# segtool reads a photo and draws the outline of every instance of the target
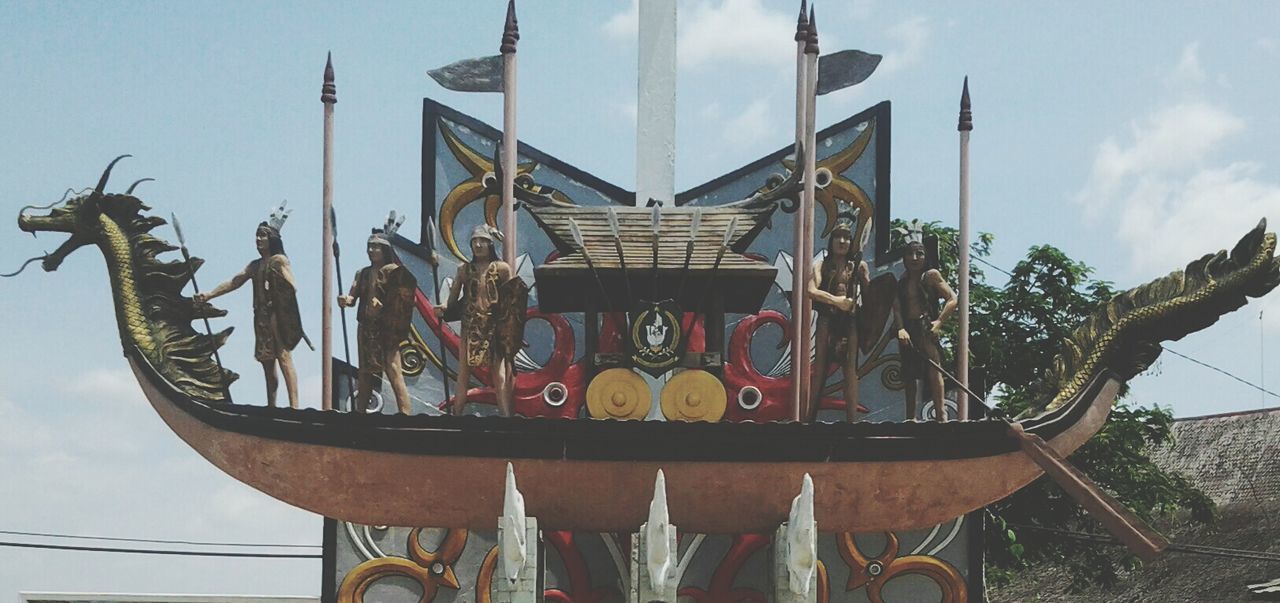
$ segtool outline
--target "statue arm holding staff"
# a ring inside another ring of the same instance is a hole
[[[856,303],[855,299],[848,297],[839,297],[821,289],[822,283],[823,266],[827,260],[825,257],[815,268],[806,288],[806,292],[809,297],[815,301],[828,305],[846,312],[852,311]],[[866,267],[864,263],[860,268]]]
[[[235,275],[229,280],[218,285],[208,292],[194,294],[192,299],[196,302],[205,302],[230,292],[234,291],[242,286],[252,278],[252,274],[254,267],[254,262],[251,262],[239,273]],[[287,263],[286,266],[286,273],[292,285],[292,275],[287,273]]]
[[[465,281],[467,268],[468,264],[464,262],[458,265],[457,273],[451,284],[446,300],[436,307],[439,315],[443,316],[448,308],[453,306],[459,302],[463,283]]]

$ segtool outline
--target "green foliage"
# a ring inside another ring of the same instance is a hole
[[[1117,293],[1110,282],[1092,279],[1092,269],[1052,246],[1035,246],[1009,273],[1004,286],[991,286],[984,271],[971,269],[970,358],[972,388],[1011,416],[1037,407],[1054,395],[1044,384],[1044,377],[1058,351],[1060,341],[1085,318]],[[1020,570],[1045,561],[1064,563],[1073,577],[1073,589],[1095,584],[1111,586],[1138,561],[1119,549],[1034,529],[1035,525],[1060,530],[1100,533],[1099,525],[1048,478],[1042,478],[990,507],[986,546],[989,579],[996,584],[1008,581]],[[1070,457],[1070,461],[1143,519],[1150,521],[1187,511],[1194,521],[1209,521],[1213,513],[1213,501],[1179,475],[1164,472],[1151,461],[1151,451],[1172,441],[1172,417],[1170,410],[1139,405],[1121,398],[1103,429]],[[924,232],[938,236],[941,271],[953,283],[957,255],[956,230],[928,223]],[[988,256],[994,239],[984,233],[971,248],[971,256],[980,260]]]

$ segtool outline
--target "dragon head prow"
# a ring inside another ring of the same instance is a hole
[[[26,206],[19,211],[18,226],[22,231],[34,234],[41,232],[54,232],[67,233],[71,236],[57,248],[43,257],[42,266],[45,271],[55,271],[65,258],[78,248],[101,241],[100,216],[104,213],[123,217],[148,208],[132,194],[135,187],[150,178],[138,180],[123,194],[104,193],[113,167],[121,160],[131,156],[126,154],[116,158],[107,166],[94,189],[87,189],[73,195],[73,191],[69,190],[62,200],[48,206]],[[48,209],[49,213],[45,215],[28,215],[27,211],[33,209]]]
[[[223,344],[231,329],[215,334],[198,333],[191,326],[192,320],[226,315],[225,311],[215,308],[206,302],[196,303],[182,293],[202,263],[198,257],[183,261],[164,261],[158,255],[178,248],[151,234],[153,229],[166,223],[162,218],[144,214],[149,208],[133,195],[134,187],[150,178],[137,181],[123,194],[106,193],[105,188],[115,164],[129,155],[122,155],[111,162],[101,176],[96,187],[77,193],[69,191],[60,202],[42,207],[24,206],[18,216],[19,228],[27,232],[61,232],[71,235],[56,250],[43,256],[42,266],[47,271],[55,271],[68,255],[82,246],[95,245],[103,252],[111,278],[115,308],[122,342],[127,351],[137,349],[170,384],[192,397],[208,401],[227,401],[227,388],[238,376],[215,363],[214,352]],[[47,215],[28,215],[27,210],[50,210]]]
[[[1186,268],[1119,294],[1084,321],[1064,343],[1048,378],[1048,386],[1057,393],[1045,408],[1052,410],[1072,400],[1098,371],[1110,369],[1126,380],[1148,368],[1162,351],[1161,342],[1178,339],[1212,325],[1223,315],[1243,307],[1251,297],[1261,297],[1280,285],[1280,259],[1275,256],[1277,242],[1276,233],[1267,232],[1265,217],[1230,250],[1209,254],[1189,263]]]

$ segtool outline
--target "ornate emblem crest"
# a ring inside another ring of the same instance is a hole
[[[640,307],[632,314],[630,332],[633,354],[632,358],[637,367],[656,377],[675,367],[679,360],[684,341],[679,318],[682,312],[673,300],[665,300],[660,302],[641,302]]]

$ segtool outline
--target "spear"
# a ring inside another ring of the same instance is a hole
[[[517,239],[518,233],[514,201],[514,178],[517,168],[518,153],[516,112],[517,102],[517,43],[520,37],[515,12],[514,0],[509,0],[500,49],[502,61],[503,129],[501,166],[503,170],[502,185],[502,211],[505,240],[503,247],[504,261],[514,269],[516,265]]]
[[[731,220],[721,242],[711,271],[707,281],[706,291],[704,294],[704,299],[703,306],[707,304],[707,298],[713,289],[713,284],[722,260],[736,230],[738,222],[738,217],[734,216]]]
[[[340,251],[337,234],[336,215],[334,208],[330,204],[329,211],[330,232],[332,236],[332,253],[338,287],[343,283],[340,261]],[[346,311],[346,307],[339,303],[344,349],[344,359],[348,367],[352,367],[350,356]],[[354,398],[356,391],[350,376],[347,372],[348,390],[348,399]]]
[[[623,276],[626,294],[629,300],[633,299],[620,232],[620,227],[618,217],[614,208],[610,206],[607,213],[611,233],[614,239],[615,246]]]
[[[791,365],[797,372],[802,365],[801,356],[803,347],[797,344],[803,339],[803,328],[801,320],[805,288],[804,251],[804,226],[803,191],[797,201],[798,210],[795,215],[792,269],[792,286]],[[794,39],[797,43],[796,60],[796,114],[793,176],[802,173],[805,164],[804,156],[807,152],[805,145],[807,98],[807,57],[805,53],[808,37],[807,3],[802,0]],[[799,421],[804,412],[801,379],[795,378],[792,384],[791,393],[795,401],[792,406],[792,421]]]
[[[606,310],[612,312],[609,295],[588,251],[576,220],[569,218],[568,221],[572,236],[576,244],[582,252],[584,258],[604,297],[603,299]]]
[[[691,225],[689,233],[689,239],[686,246],[686,255],[681,274],[681,280],[675,298],[678,303],[686,283],[692,256],[694,246],[700,230],[701,214],[701,209],[695,207],[693,211]]]
[[[333,383],[332,366],[332,331],[331,327],[332,307],[335,299],[333,282],[329,279],[334,237],[331,227],[333,222],[326,220],[322,236],[322,410],[332,410]],[[322,90],[321,101],[324,106],[323,119],[322,192],[323,215],[332,215],[333,187],[333,127],[334,105],[337,101],[334,72],[330,54],[326,60]]]
[[[970,132],[973,128],[971,105],[967,77],[964,80],[958,126],[960,141],[959,161],[960,165],[959,184],[959,261],[958,269],[959,291],[959,333],[956,352],[956,362],[962,388],[966,390],[969,383],[970,284],[969,225],[969,144]],[[957,397],[958,420],[969,420],[968,401],[963,390]]]
[[[659,243],[661,217],[659,204],[655,203],[652,207],[651,219],[653,239],[652,237],[653,273],[653,297],[656,301],[658,295]]]
[[[195,293],[199,295],[200,291],[195,275],[195,269],[185,241],[184,235],[175,213],[171,213],[171,220],[177,237],[179,241],[181,254],[187,267],[189,276]],[[216,362],[221,372],[225,370],[222,364],[216,342],[214,342],[213,354]],[[207,316],[202,316],[203,322],[206,328],[206,332],[212,341],[213,337],[210,323]],[[227,400],[231,403],[231,395],[228,387],[226,390]]]
[[[432,255],[431,265],[433,281],[433,287],[435,291],[435,302],[437,309],[441,302],[440,282],[438,274],[438,261],[435,251],[435,226],[433,218],[429,216],[426,233],[427,245],[428,249]],[[444,337],[441,335],[441,367],[444,396],[445,400],[449,400],[449,379],[447,363],[447,352],[445,348]],[[441,334],[445,329],[443,315],[440,315]]]

